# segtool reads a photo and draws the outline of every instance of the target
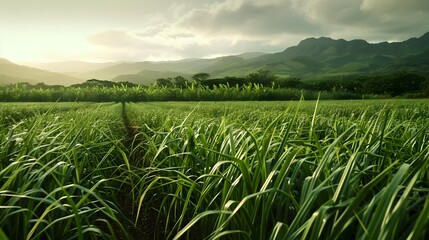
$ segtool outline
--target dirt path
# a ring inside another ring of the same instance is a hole
[[[123,101],[122,106],[122,112],[121,114],[126,134],[123,145],[128,149],[128,154],[129,162],[132,167],[141,168],[149,166],[149,163],[144,159],[145,153],[144,144],[146,140],[140,132],[139,126],[132,123],[127,113],[126,105]],[[136,240],[143,239],[161,239],[154,231],[156,227],[157,213],[152,206],[143,206],[143,208],[152,209],[151,211],[144,211],[147,213],[140,216],[137,226],[123,219],[122,223],[127,230],[131,238]],[[124,184],[121,188],[116,197],[119,208],[128,219],[134,222],[136,218],[136,213],[137,207],[135,201],[133,201],[131,185]],[[123,239],[127,238],[124,236],[119,236]]]
[[[122,115],[123,122],[127,135],[124,144],[128,148],[129,152],[129,159],[130,163],[134,166],[141,167],[149,166],[151,164],[144,158],[145,154],[144,144],[146,140],[145,140],[143,136],[140,132],[140,127],[132,122],[129,118],[126,108],[126,103],[122,102]]]

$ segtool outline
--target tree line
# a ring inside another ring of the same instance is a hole
[[[93,98],[84,97],[92,101],[98,99],[105,101],[113,99],[108,95],[114,92],[115,100],[121,98],[120,94],[132,94],[137,95],[132,98],[141,101],[148,100],[142,95],[156,93],[167,96],[166,91],[172,95],[171,99],[164,97],[155,99],[175,100],[188,100],[192,98],[178,96],[178,94],[187,94],[192,95],[196,92],[201,95],[207,94],[211,100],[216,100],[214,96],[220,96],[224,93],[240,95],[247,94],[251,91],[267,92],[262,98],[259,92],[256,97],[243,97],[243,99],[259,99],[270,100],[270,96],[275,100],[288,99],[288,97],[281,97],[283,90],[291,89],[299,91],[334,93],[342,98],[356,98],[357,96],[390,97],[402,96],[412,98],[429,97],[429,79],[424,76],[413,73],[405,72],[363,76],[351,76],[313,80],[302,80],[298,78],[282,78],[278,77],[268,70],[261,69],[244,77],[233,77],[213,78],[207,73],[196,73],[189,80],[182,76],[178,76],[171,78],[160,78],[148,86],[144,86],[129,82],[114,82],[106,80],[90,79],[83,83],[72,85],[68,87],[57,85],[48,85],[41,83],[33,85],[25,83],[0,87],[0,101],[22,100],[29,100],[35,98],[42,100],[68,99],[72,101],[74,97],[81,98],[79,93],[88,92],[92,96],[99,96]],[[240,97],[229,96],[228,99],[235,99]],[[176,90],[187,90],[186,92],[172,91]],[[116,89],[111,92],[105,89]],[[84,89],[91,89],[90,92]],[[138,93],[142,96],[137,97]],[[98,90],[99,94],[95,94]]]
[[[234,87],[238,86],[243,87],[250,84],[257,84],[264,87],[285,88],[298,89],[316,91],[339,92],[345,92],[357,94],[366,94],[383,95],[389,97],[394,97],[404,95],[414,95],[417,97],[429,97],[429,79],[424,76],[415,73],[403,72],[373,75],[351,75],[343,77],[330,78],[314,80],[308,80],[304,81],[299,78],[292,77],[288,78],[279,78],[268,70],[261,69],[256,72],[252,73],[245,77],[236,77],[210,78],[210,74],[206,73],[199,73],[192,76],[192,82],[181,76],[170,78],[160,78],[156,80],[156,85],[162,87],[169,87],[184,88],[188,87],[192,84],[206,86],[211,88],[223,85]]]

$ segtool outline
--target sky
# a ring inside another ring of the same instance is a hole
[[[279,52],[291,46],[297,45],[299,41],[309,37],[330,37],[336,39],[364,39],[370,42],[401,41],[414,37],[418,37],[429,31],[429,0],[192,0],[153,0],[0,0],[0,58],[4,58],[17,62],[50,62],[76,60],[96,62],[121,61],[144,61],[175,60],[187,58],[207,58],[249,52]]]

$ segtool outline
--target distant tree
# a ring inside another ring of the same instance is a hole
[[[91,80],[87,80],[86,83],[90,86],[109,87],[111,87],[115,85],[115,83],[107,80],[89,79]]]
[[[156,80],[156,84],[159,86],[172,87],[173,85],[173,84],[170,78],[160,78]]]
[[[71,86],[74,87],[85,87],[89,88],[92,87],[113,87],[115,84],[116,83],[106,80],[90,79],[85,82],[80,84],[75,84]]]
[[[210,76],[210,74],[208,73],[198,73],[194,75],[193,74],[192,79],[193,79],[197,82],[201,82],[208,79]]]
[[[250,73],[247,77],[251,82],[258,83],[265,85],[271,85],[272,81],[273,82],[278,78],[269,70],[264,69],[260,69],[255,73]]]
[[[188,84],[188,83],[187,79],[182,76],[176,76],[174,79],[174,86],[178,87],[179,88],[186,88]]]

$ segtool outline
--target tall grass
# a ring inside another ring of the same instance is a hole
[[[120,160],[120,143],[122,131],[115,132],[111,129],[121,129],[122,124],[119,113],[119,105],[106,105],[99,108],[94,107],[69,112],[52,114],[48,113],[27,118],[9,127],[0,128],[1,134],[0,163],[0,225],[6,236],[10,239],[83,239],[116,238],[117,234],[126,235],[126,232],[118,218],[122,214],[110,196],[116,195],[115,182],[112,176]]]
[[[429,189],[429,103],[425,100],[400,101],[203,102],[199,103],[167,102],[163,103],[89,104],[82,108],[54,107],[45,111],[43,107],[26,115],[1,113],[13,120],[3,122],[0,131],[0,238],[19,239],[307,239],[424,239],[428,237]],[[4,104],[0,109],[9,109]]]
[[[401,109],[382,104],[381,111],[376,105],[356,109],[359,114],[349,115],[350,110],[342,111],[322,103],[318,109],[313,108],[314,114],[307,111],[307,106],[286,107],[283,111],[273,111],[273,115],[260,115],[261,106],[255,107],[255,111],[240,112],[240,107],[235,114],[232,108],[223,109],[226,114],[218,120],[202,117],[199,112],[217,111],[216,105],[201,104],[185,117],[181,114],[173,121],[176,110],[158,111],[147,104],[130,106],[137,117],[141,115],[140,124],[159,122],[165,119],[164,124],[142,129],[143,134],[150,136],[145,157],[151,159],[151,173],[135,187],[139,196],[139,214],[145,211],[145,203],[156,203],[159,213],[158,218],[163,220],[156,231],[165,233],[164,238],[255,239],[285,239],[386,238],[390,239],[423,238],[427,235],[426,227],[429,223],[426,214],[428,191],[427,184],[429,154],[427,108],[412,108],[412,104],[408,105],[413,113],[408,117]],[[249,116],[258,115],[259,121],[246,121]]]

